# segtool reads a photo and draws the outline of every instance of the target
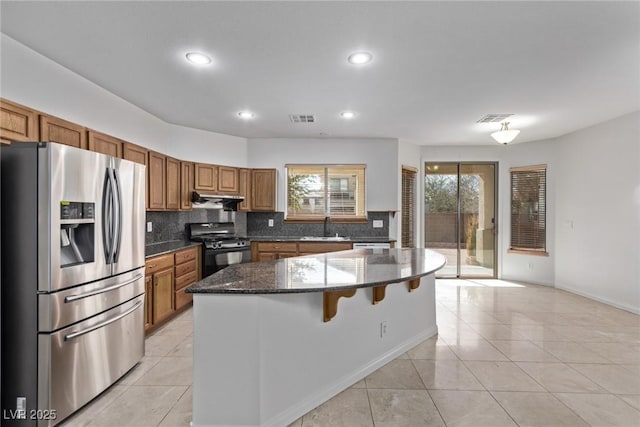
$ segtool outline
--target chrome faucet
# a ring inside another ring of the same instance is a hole
[[[326,237],[328,236],[328,227],[329,219],[331,219],[327,216],[325,216],[324,221],[324,223],[323,236]]]

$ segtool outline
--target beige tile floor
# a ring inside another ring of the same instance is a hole
[[[492,280],[438,280],[436,286],[439,335],[425,341],[293,423],[292,427],[329,426],[353,427],[486,426],[640,426],[640,316],[552,288]],[[146,355],[140,364],[116,384],[66,422],[64,426],[152,426],[187,427],[190,423],[192,395],[192,313],[190,309],[146,339]]]

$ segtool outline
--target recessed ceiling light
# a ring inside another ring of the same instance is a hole
[[[344,111],[340,113],[340,116],[345,119],[353,119],[356,115],[356,113],[352,111]]]
[[[255,117],[255,115],[253,112],[249,111],[240,111],[239,113],[238,111],[238,116],[243,119],[251,119]]]
[[[211,63],[212,59],[208,56],[202,53],[196,52],[190,52],[185,55],[187,60],[191,63],[197,65],[206,65]]]
[[[358,65],[363,64],[369,63],[372,59],[372,54],[368,52],[355,52],[348,57],[348,61],[349,63]]]

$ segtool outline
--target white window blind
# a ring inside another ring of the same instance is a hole
[[[413,248],[416,246],[415,241],[415,229],[416,185],[417,171],[416,169],[403,166],[402,171],[401,218],[401,247],[406,248]]]
[[[546,165],[510,168],[511,182],[511,238],[510,249],[514,251],[522,251],[546,253]]]
[[[318,219],[326,217],[339,218],[365,218],[365,165],[286,165],[287,171],[287,219]]]

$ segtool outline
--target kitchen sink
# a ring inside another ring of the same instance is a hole
[[[349,240],[347,237],[339,236],[324,237],[314,236],[304,236],[300,238],[302,239],[300,240],[304,240],[325,241],[342,241]]]

